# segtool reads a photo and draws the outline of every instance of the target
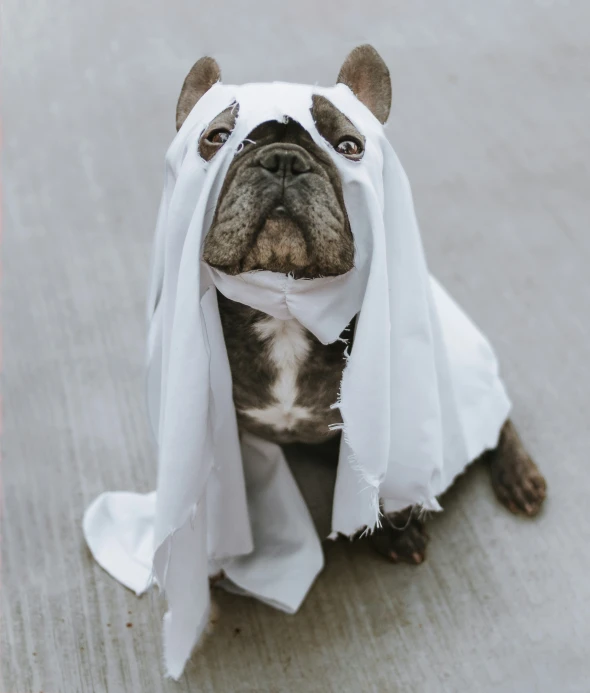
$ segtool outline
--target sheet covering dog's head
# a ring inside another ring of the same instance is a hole
[[[343,274],[352,268],[354,260],[354,244],[343,196],[339,173],[331,157],[297,121],[286,116],[282,121],[272,120],[257,125],[244,138],[227,171],[212,223],[205,240],[203,257],[208,264],[230,274],[260,269],[293,274],[298,277],[330,276]],[[391,101],[390,73],[377,52],[371,46],[362,46],[352,52],[342,69],[338,82],[345,84],[368,106],[382,123],[388,118]],[[317,131],[337,154],[351,161],[360,161],[364,155],[365,137],[345,115],[325,96],[313,94],[310,109]],[[210,57],[196,63],[185,80],[177,106],[177,129],[181,126],[201,96],[221,78],[219,67]],[[206,126],[199,137],[199,153],[208,162],[228,143],[239,114],[239,103],[220,111]]]
[[[383,130],[391,98],[386,70],[372,49],[364,48],[344,63],[339,84],[331,88],[286,84],[221,85],[215,62],[198,63],[187,79],[177,109],[178,133],[168,152],[165,187],[158,219],[149,304],[148,405],[160,452],[156,509],[154,575],[170,601],[165,631],[168,670],[178,676],[206,619],[208,604],[207,569],[253,550],[248,502],[273,476],[249,484],[248,499],[231,391],[231,380],[217,306],[216,291],[282,320],[296,319],[324,344],[333,343],[356,315],[355,343],[343,374],[339,401],[343,430],[333,509],[332,531],[348,535],[378,522],[380,499],[390,512],[414,504],[438,510],[437,497],[470,460],[495,443],[509,406],[497,373],[494,356],[484,339],[428,276],[408,180]],[[265,503],[263,525],[280,526],[287,501]],[[249,444],[261,458],[256,469],[273,468],[277,450]],[[302,578],[286,588],[293,602],[299,604],[310,584]]]

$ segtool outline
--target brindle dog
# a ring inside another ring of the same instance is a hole
[[[263,122],[250,133],[229,167],[217,204],[212,224],[204,242],[203,259],[210,265],[232,275],[257,269],[293,274],[298,277],[338,276],[353,268],[354,244],[345,207],[339,174],[332,160],[297,122]],[[233,381],[233,393],[240,428],[279,443],[324,443],[338,435],[330,430],[330,424],[340,423],[339,410],[330,408],[337,398],[344,362],[344,341],[325,346],[294,320],[282,322],[218,294],[219,306]],[[523,446],[511,421],[504,423],[497,448],[484,455],[491,472],[492,485],[500,501],[513,512],[533,516],[539,512],[546,494],[546,482]],[[337,81],[346,84],[383,124],[388,119],[391,103],[390,73],[378,53],[368,44],[352,50],[342,67]],[[387,518],[383,528],[373,536],[375,547],[391,559],[419,563],[424,559],[427,538],[420,517],[410,508]],[[327,98],[314,96],[311,109],[318,131],[340,156],[355,160],[363,156],[365,137]],[[220,77],[220,69],[214,59],[206,57],[194,64],[183,85],[177,108],[177,129],[181,125],[196,102]],[[199,152],[206,161],[212,159],[229,137],[239,111],[239,103],[217,115],[199,136]],[[354,331],[350,325],[342,337],[351,339]]]

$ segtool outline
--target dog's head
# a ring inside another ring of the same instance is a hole
[[[354,261],[354,243],[345,207],[339,173],[332,159],[296,121],[271,121],[263,123],[250,132],[241,150],[232,160],[219,196],[213,220],[205,240],[203,258],[208,264],[230,275],[253,270],[269,270],[309,278],[341,275],[352,269]],[[347,85],[381,122],[386,122],[391,104],[391,86],[388,68],[372,46],[361,46],[352,51],[341,68],[338,81]],[[365,139],[345,115],[323,96],[314,94],[311,111],[318,131],[340,156],[357,161],[363,156]],[[197,101],[221,76],[217,63],[211,58],[202,58],[193,67],[184,82],[177,106],[177,130],[181,125]],[[229,138],[238,114],[239,105],[219,113],[204,130],[199,139],[199,151],[204,160],[211,160]]]

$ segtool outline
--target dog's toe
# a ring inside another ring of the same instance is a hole
[[[404,562],[419,566],[425,559],[426,549],[429,538],[424,529],[423,523],[414,515],[405,511],[384,517],[383,526],[374,532],[371,538],[371,542],[375,549],[394,563]]]
[[[532,517],[539,513],[546,497],[546,482],[533,461],[527,454],[510,459],[499,459],[492,466],[492,484],[497,497],[510,511],[516,514],[522,514]]]

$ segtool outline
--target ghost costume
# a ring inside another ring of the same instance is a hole
[[[353,317],[357,316],[353,347],[347,353],[337,406],[343,423],[332,516],[332,533],[348,535],[379,524],[380,504],[388,512],[414,505],[439,511],[437,498],[475,457],[495,445],[511,406],[499,377],[496,359],[489,343],[428,272],[407,177],[378,120],[343,84],[328,88],[276,83],[235,86],[216,84],[198,101],[169,148],[154,247],[148,313],[147,395],[149,416],[158,448],[157,492],[146,495],[124,492],[104,493],[91,504],[84,517],[84,534],[96,561],[119,581],[140,594],[155,582],[169,602],[164,622],[164,657],[167,674],[177,679],[208,621],[210,605],[209,576],[223,571],[226,588],[248,594],[288,612],[296,612],[323,565],[321,542],[279,446],[247,434],[238,435],[230,371],[217,304],[217,292],[280,320],[296,320],[326,345],[336,341]],[[355,268],[342,276],[308,280],[266,271],[228,276],[202,262],[202,247],[227,169],[249,133],[260,123],[288,118],[296,120],[331,157],[338,169],[355,246]],[[350,161],[336,152],[318,133],[310,111],[313,93],[323,95],[342,111],[366,138],[365,153],[360,161]],[[234,103],[240,107],[231,137],[208,163],[199,156],[198,140],[209,121]]]

